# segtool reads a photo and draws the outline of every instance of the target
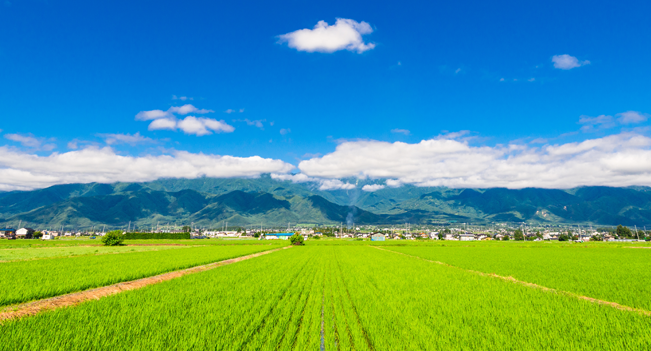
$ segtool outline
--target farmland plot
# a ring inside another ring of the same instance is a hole
[[[280,247],[278,243],[273,245],[188,247],[166,250],[143,252],[130,252],[112,255],[83,256],[22,261],[16,261],[0,263],[0,306],[29,301],[136,279],[171,271],[205,264]]]
[[[0,344],[13,349],[97,349],[316,350],[322,346],[327,350],[506,349],[645,350],[651,348],[651,318],[638,313],[624,311],[544,291],[366,246],[307,246],[294,248],[102,299],[20,320],[10,321],[0,327]]]
[[[505,276],[555,289],[561,290],[617,303],[636,308],[651,310],[651,270],[651,249],[612,248],[604,245],[584,247],[576,244],[572,247],[544,246],[543,242],[536,246],[520,247],[507,243],[503,245],[489,247],[483,246],[464,247],[458,246],[383,246],[384,248],[430,260],[443,262],[457,267]]]

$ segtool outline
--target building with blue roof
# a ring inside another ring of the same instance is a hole
[[[295,233],[269,233],[265,235],[265,239],[270,240],[274,240],[279,239],[283,240],[287,240]]]

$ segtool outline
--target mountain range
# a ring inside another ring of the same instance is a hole
[[[351,179],[345,180],[356,184],[355,190],[321,190],[318,183],[297,183],[275,180],[266,175],[256,179],[164,179],[146,183],[82,184],[68,184],[30,191],[16,191],[0,193],[0,226],[30,225],[36,227],[58,227],[62,225],[89,227],[94,225],[123,226],[130,222],[139,227],[170,223],[184,225],[192,223],[206,227],[220,227],[228,221],[229,226],[305,224],[405,224],[463,223],[524,222],[542,224],[624,225],[651,226],[651,189],[646,187],[583,187],[565,190],[532,188],[518,189],[495,188],[487,189],[454,189],[439,187],[418,187],[406,185],[396,188],[387,187],[373,192],[362,191],[361,186],[380,182]]]

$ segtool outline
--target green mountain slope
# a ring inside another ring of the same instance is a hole
[[[319,190],[316,183],[297,183],[273,180],[269,175],[255,179],[167,179],[144,183],[88,184],[60,185],[38,190],[0,193],[0,225],[17,226],[19,221],[37,226],[52,226],[68,225],[85,226],[98,225],[121,226],[130,222],[138,226],[150,226],[158,223],[195,224],[215,228],[226,222],[230,225],[283,225],[289,223],[337,224],[341,223],[382,224],[458,222],[525,222],[547,224],[563,223],[567,224],[626,225],[651,226],[651,190],[645,187],[614,188],[610,187],[584,187],[566,190],[529,188],[516,190],[503,188],[481,189],[422,188],[411,186],[381,189],[375,192],[360,191],[362,186],[373,181],[344,180],[351,183],[358,182],[356,189],[329,191]]]

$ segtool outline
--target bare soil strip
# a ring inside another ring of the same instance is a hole
[[[503,280],[528,287],[537,289],[549,292],[556,293],[586,301],[615,308],[623,311],[634,312],[647,316],[651,316],[651,311],[644,310],[631,307],[612,302],[589,297],[566,291],[554,289],[536,284],[518,280],[513,277],[507,277],[495,274],[466,269],[451,265],[443,262],[430,260],[415,256],[374,246],[374,248],[381,250],[403,255],[414,258],[420,259],[429,262],[477,274],[483,276],[491,277]]]
[[[7,307],[0,311],[0,322],[7,320],[35,315],[41,312],[77,305],[88,300],[96,300],[125,291],[138,289],[150,285],[156,284],[190,274],[202,272],[223,266],[257,257],[292,247],[290,246],[279,248],[253,254],[194,267],[177,271],[170,272],[154,276],[93,289],[59,296]]]

